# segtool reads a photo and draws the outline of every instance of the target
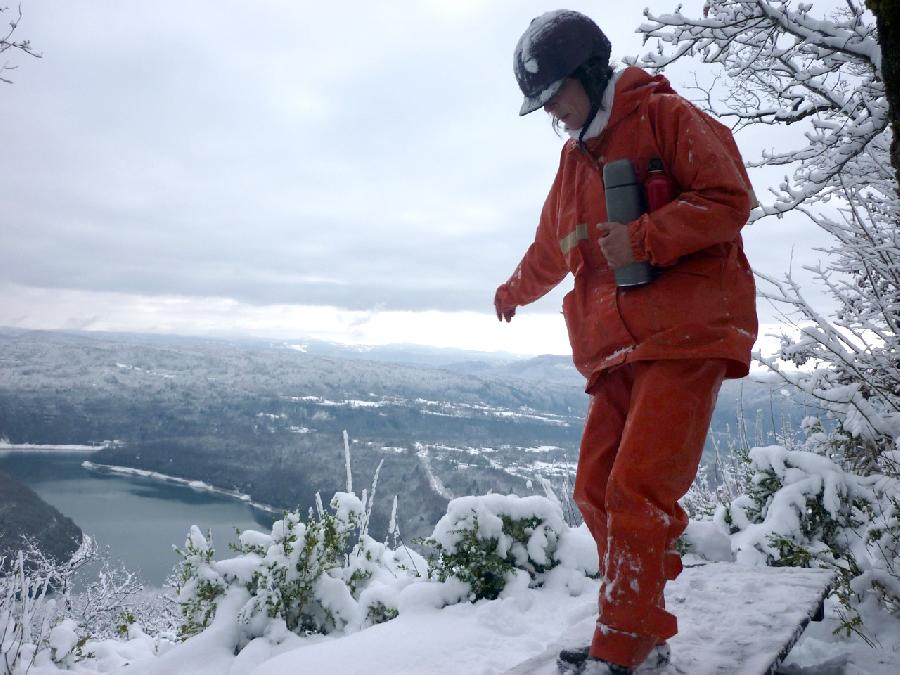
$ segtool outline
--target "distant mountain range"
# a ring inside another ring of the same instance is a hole
[[[311,506],[317,491],[326,497],[345,486],[342,431],[350,432],[355,489],[367,486],[382,461],[372,532],[386,526],[393,495],[398,494],[402,533],[412,536],[426,534],[443,513],[449,497],[489,492],[540,493],[542,477],[564,490],[573,477],[586,402],[582,379],[567,357],[544,356],[533,358],[406,346],[356,348],[325,343],[203,339],[171,336],[0,330],[0,437],[14,443],[91,444],[115,439],[118,443],[93,455],[93,462],[147,469],[249,494],[254,500],[280,507]],[[772,382],[726,382],[712,427],[725,450],[741,436],[753,444],[774,442],[777,433],[793,430],[810,410],[791,393]]]

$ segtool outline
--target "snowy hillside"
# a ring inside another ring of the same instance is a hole
[[[94,464],[134,469],[185,481],[197,481],[278,509],[312,506],[315,492],[329,494],[340,485],[343,429],[350,431],[356,475],[372,477],[381,461],[382,494],[400,494],[417,504],[417,509],[400,509],[405,533],[425,536],[452,497],[493,491],[529,494],[540,490],[539,479],[549,479],[562,491],[572,481],[586,402],[582,380],[567,357],[546,356],[526,359],[444,350],[386,347],[364,350],[320,343],[236,341],[154,336],[4,330],[0,330],[0,437],[14,443],[85,444],[120,441],[91,458]],[[797,426],[807,411],[775,385],[747,382],[725,384],[712,427],[724,453],[742,432],[751,443],[773,443],[775,431]],[[377,504],[372,529],[384,532],[389,516],[385,502]]]

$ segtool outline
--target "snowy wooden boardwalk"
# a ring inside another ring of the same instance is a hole
[[[677,581],[670,583],[666,591],[667,607],[678,616],[680,633],[671,640],[672,663],[657,672],[661,675],[773,675],[811,619],[818,613],[834,579],[833,573],[825,570],[795,568],[749,567],[728,563],[709,563],[685,569]],[[508,671],[508,675],[551,675],[556,673],[555,658],[561,648],[588,644],[595,620],[588,618],[569,628],[565,637],[544,647],[541,652]]]

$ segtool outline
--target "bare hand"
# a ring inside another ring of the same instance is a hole
[[[633,256],[628,228],[626,224],[612,222],[598,224],[597,227],[601,234],[599,245],[611,268],[616,269],[629,265],[635,261]]]
[[[502,322],[504,319],[509,323],[514,316],[516,311],[516,307],[514,304],[510,304],[506,298],[506,290],[505,286],[500,286],[495,293],[495,309],[498,320]]]

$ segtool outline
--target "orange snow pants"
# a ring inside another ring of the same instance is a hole
[[[640,665],[654,647],[677,633],[676,617],[665,611],[663,591],[666,581],[677,578],[683,567],[674,543],[687,526],[688,517],[677,502],[687,492],[697,472],[717,394],[726,372],[726,361],[714,359],[636,361],[604,373],[589,392],[591,399],[581,446],[573,496],[598,546],[601,582],[597,628],[590,649],[591,656],[629,667]]]

